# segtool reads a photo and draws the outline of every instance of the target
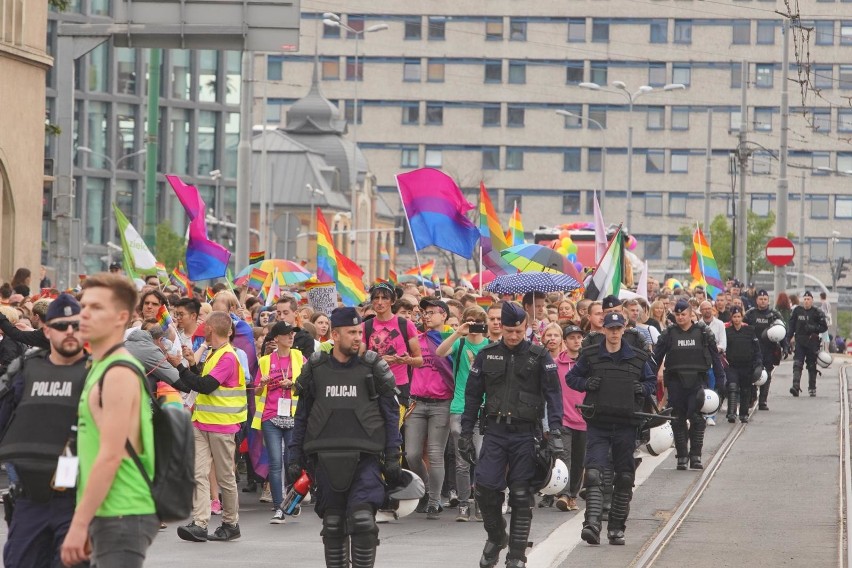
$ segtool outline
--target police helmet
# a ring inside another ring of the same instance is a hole
[[[673,442],[673,431],[670,422],[666,421],[665,423],[657,427],[651,428],[649,440],[642,448],[648,453],[653,456],[658,456],[672,446]]]
[[[420,499],[426,494],[424,482],[416,473],[403,468],[398,484],[388,488],[384,504],[377,513],[376,522],[386,522],[404,517],[414,512]]]
[[[825,351],[820,351],[817,356],[816,361],[817,365],[823,368],[827,368],[833,363],[833,358],[831,354]]]
[[[560,459],[552,460],[553,464],[549,475],[544,483],[544,485],[538,488],[538,492],[543,495],[557,495],[567,486],[569,479],[569,471],[565,463]]]
[[[775,320],[766,331],[766,335],[769,340],[775,343],[780,343],[785,337],[787,332],[786,328],[781,320]]]
[[[755,387],[756,386],[763,386],[768,380],[768,374],[766,370],[762,368],[762,370],[758,379],[758,380],[754,382]]]
[[[717,412],[721,404],[719,396],[714,390],[708,389],[703,389],[703,391],[699,391],[697,395],[699,412],[706,415],[713,414]]]

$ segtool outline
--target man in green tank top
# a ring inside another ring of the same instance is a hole
[[[131,368],[113,365],[120,362],[142,368],[123,346],[124,330],[134,310],[137,294],[133,285],[126,277],[99,273],[83,282],[82,310],[80,314],[81,337],[91,345],[92,365],[80,400],[78,426],[79,478],[77,482],[77,507],[62,548],[62,560],[67,565],[74,565],[88,559],[100,568],[130,568],[142,566],[148,549],[159,529],[155,506],[149,489],[138,468],[128,455],[125,446],[129,440],[150,478],[154,472],[154,456],[152,410],[140,375]]]

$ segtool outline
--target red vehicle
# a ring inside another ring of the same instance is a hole
[[[595,236],[594,231],[590,223],[575,223],[568,225],[564,225],[552,228],[541,228],[533,232],[534,243],[546,246],[551,246],[555,241],[557,242],[563,237],[562,233],[567,230],[570,237],[577,246],[577,260],[586,268],[594,267],[596,264],[595,251]],[[613,227],[608,228],[607,235],[607,240],[611,239],[617,227]]]

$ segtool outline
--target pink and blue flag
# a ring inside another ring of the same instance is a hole
[[[477,227],[465,215],[475,207],[465,199],[458,186],[450,177],[438,170],[430,168],[422,168],[396,176],[397,184],[409,224],[416,249],[420,250],[429,246],[435,246],[469,259],[472,258],[474,247],[480,236]]]

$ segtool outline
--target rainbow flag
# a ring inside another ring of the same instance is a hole
[[[253,268],[249,273],[249,277],[247,281],[247,286],[251,289],[255,290],[259,290],[263,287],[268,275],[268,273],[257,268]]]
[[[443,284],[448,286],[452,286],[451,280],[450,277],[450,270],[448,267],[446,270]]]
[[[389,269],[388,272],[388,281],[392,286],[397,287],[398,285],[398,278],[397,274],[393,269]]]
[[[213,291],[212,287],[208,286],[206,289],[206,294],[205,292],[207,304],[208,303],[212,303],[213,299],[215,295]]]
[[[156,315],[156,319],[164,331],[168,329],[171,324],[172,326],[173,321],[165,305],[161,305]]]
[[[701,229],[697,226],[693,236],[693,240],[694,250],[691,261],[691,272],[696,284],[701,284],[705,287],[708,297],[714,298],[717,294],[725,289],[725,285],[721,278],[719,270],[712,251]]]
[[[368,297],[362,280],[363,272],[358,265],[335,249],[329,228],[320,208],[317,208],[317,277],[320,282],[335,282],[344,305],[350,307],[358,305]]]
[[[482,263],[496,275],[503,275],[517,272],[517,269],[508,264],[501,256],[499,252],[510,246],[501,227],[493,205],[483,182],[480,183],[480,201],[479,210],[480,214],[479,229],[481,237],[480,244],[482,256]]]
[[[182,271],[182,263],[178,263],[180,264],[172,271],[170,278],[171,282],[177,287],[182,289],[187,292],[191,292],[191,284],[189,280],[187,275]]]
[[[170,282],[169,278],[169,274],[164,264],[156,260],[155,265],[156,273],[159,280],[162,285],[168,284]]]
[[[435,264],[435,259],[429,261],[411,269],[408,270],[403,274],[408,275],[414,275],[418,276],[422,274],[424,279],[431,279],[434,270]]]
[[[506,241],[511,246],[525,244],[524,230],[521,218],[521,214],[518,208],[517,201],[515,201],[513,214],[509,222],[509,229],[506,234]]]
[[[477,297],[476,300],[477,305],[481,307],[486,310],[491,306],[494,301],[491,297],[484,296],[482,297]]]
[[[256,251],[249,253],[249,264],[254,264],[265,260],[265,251]]]
[[[281,290],[282,285],[285,285],[283,275],[275,269],[267,294],[266,303],[267,306],[275,305],[282,295]]]
[[[380,247],[380,259],[386,261],[390,260],[390,257],[389,252],[386,245],[383,243]]]

